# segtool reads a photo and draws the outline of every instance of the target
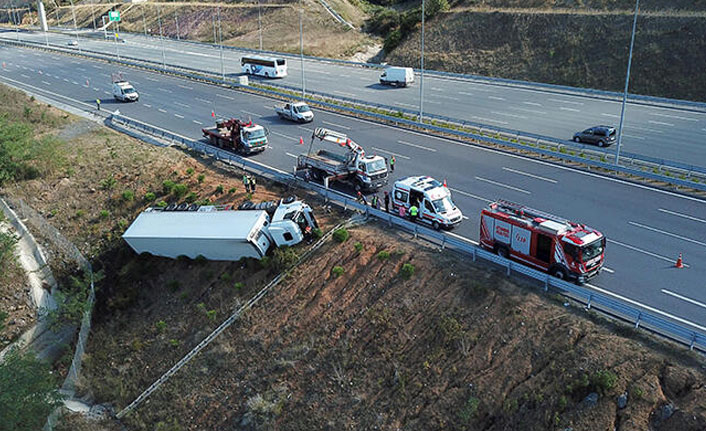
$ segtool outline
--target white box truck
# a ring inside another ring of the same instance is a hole
[[[250,205],[244,210],[235,210],[228,206],[212,206],[180,205],[181,210],[150,208],[141,213],[124,233],[123,238],[136,253],[149,253],[153,255],[172,258],[184,256],[194,259],[201,255],[208,260],[229,261],[236,261],[244,257],[259,259],[265,256],[273,246],[291,246],[300,242],[317,226],[311,208],[304,202],[292,199]]]
[[[413,83],[414,83],[414,72],[412,68],[406,67],[388,67],[380,74],[380,84],[385,85],[389,85],[405,87]]]

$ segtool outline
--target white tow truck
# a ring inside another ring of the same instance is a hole
[[[393,186],[392,200],[393,208],[398,212],[400,207],[405,207],[405,213],[409,214],[409,209],[414,205],[419,209],[416,221],[429,224],[435,229],[450,228],[460,223],[464,217],[461,212],[452,201],[449,189],[442,183],[428,176],[409,176],[396,181]]]
[[[275,111],[280,118],[302,123],[310,122],[313,121],[314,116],[313,112],[305,102],[297,102],[295,103],[287,103],[276,105],[274,106]]]
[[[272,247],[291,246],[300,242],[314,230],[317,226],[312,209],[305,203],[292,197],[283,200],[258,203],[246,202],[236,209],[231,206],[203,206],[183,204],[179,205],[173,204],[164,208],[149,208],[141,213],[123,234],[123,238],[136,253],[149,253],[153,255],[172,258],[186,256],[193,259],[202,256],[209,260],[236,261],[244,257],[262,259]]]
[[[308,153],[298,156],[296,168],[297,172],[308,172],[314,179],[322,181],[327,188],[331,181],[346,181],[352,184],[356,191],[374,191],[386,185],[388,180],[388,170],[386,160],[379,155],[367,156],[362,147],[354,142],[344,134],[323,128],[316,128],[312,135],[312,139]],[[310,151],[315,138],[339,145],[347,149],[346,154],[339,154],[323,149],[314,152]]]

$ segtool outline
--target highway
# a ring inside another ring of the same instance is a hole
[[[291,172],[296,155],[306,151],[313,127],[326,127],[346,133],[368,151],[386,156],[395,155],[398,163],[392,178],[421,174],[447,180],[455,201],[467,218],[452,233],[477,242],[480,211],[491,200],[502,198],[529,205],[597,228],[608,236],[606,270],[586,286],[612,295],[706,333],[706,201],[699,199],[528,158],[317,110],[314,122],[304,126],[279,120],[272,109],[275,100],[199,83],[139,70],[124,70],[141,95],[139,103],[125,104],[113,101],[110,94],[110,74],[119,70],[109,64],[14,47],[0,46],[0,81],[56,100],[66,98],[85,103],[86,110],[94,109],[96,97],[103,100],[103,110],[119,110],[123,115],[196,139],[201,139],[201,128],[213,123],[212,110],[220,117],[250,117],[270,130],[270,149],[253,157],[267,165]],[[673,264],[681,251],[687,268],[677,270]],[[298,145],[302,136],[307,145]]]
[[[538,87],[496,84],[478,80],[443,78],[424,75],[424,112],[482,124],[562,139],[570,139],[575,132],[599,124],[618,126],[621,107],[621,101],[545,90]],[[706,110],[682,109],[631,103],[626,108],[622,151],[671,160],[706,167],[706,148],[703,138],[706,128]],[[383,86],[378,83],[379,70],[309,60],[304,60],[305,89],[404,109],[419,110],[419,75],[415,84],[406,88]],[[221,74],[220,50],[215,45],[200,45],[184,42],[132,34],[121,34],[127,43],[107,42],[95,37],[89,38],[84,32],[79,41],[82,49],[117,56],[128,56],[160,63],[164,60],[168,64],[174,64]],[[301,61],[291,58],[288,62],[289,76],[280,80],[253,79],[300,88],[302,83]],[[241,73],[240,60],[242,52],[227,49],[223,51],[225,76],[233,79]],[[45,43],[44,32],[2,32],[0,37]],[[49,33],[46,37],[50,44],[66,48],[68,41],[77,39],[73,35]],[[614,154],[615,146],[607,151]]]

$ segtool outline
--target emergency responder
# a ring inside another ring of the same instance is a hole
[[[390,159],[390,171],[393,172],[394,172],[395,164],[396,160],[393,154]]]
[[[96,104],[98,112],[99,111],[101,110],[101,103],[100,99],[96,99]]]
[[[410,219],[413,221],[417,221],[418,214],[419,212],[417,207],[416,204],[413,204],[410,208],[409,212],[410,216]]]
[[[246,193],[250,193],[250,183],[249,178],[247,174],[243,174],[242,180],[246,191]]]
[[[384,197],[385,211],[388,212],[389,212],[389,207],[390,199],[389,194],[386,190],[384,193]]]

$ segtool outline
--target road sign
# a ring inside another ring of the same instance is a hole
[[[112,21],[120,21],[120,12],[118,11],[109,11],[109,20]]]

